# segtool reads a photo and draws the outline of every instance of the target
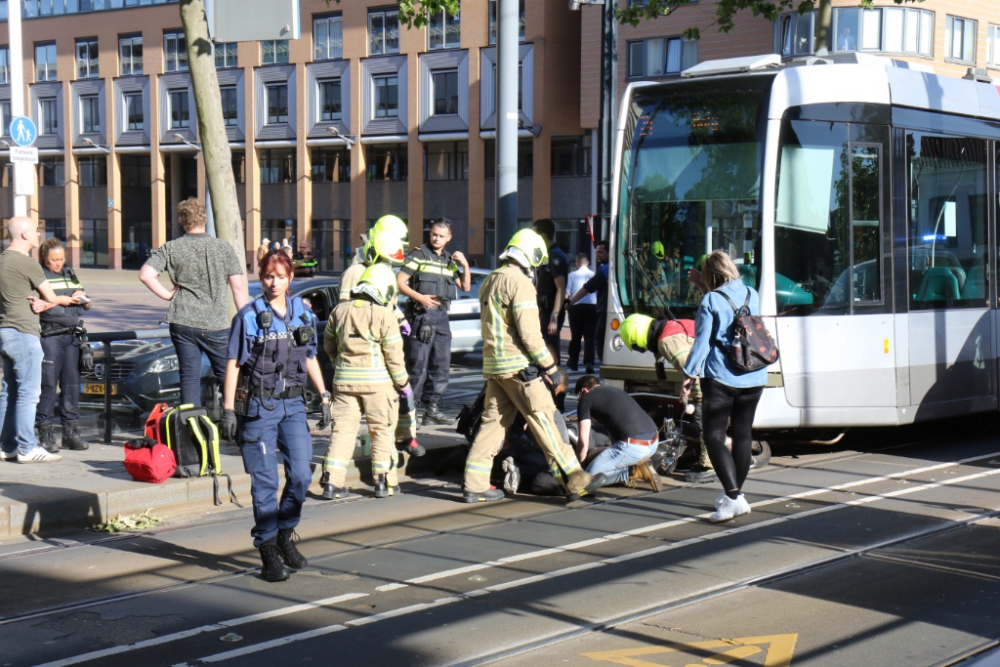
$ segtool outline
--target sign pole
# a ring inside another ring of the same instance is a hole
[[[17,118],[25,115],[24,100],[24,80],[23,57],[21,22],[21,2],[17,1],[7,2],[8,8],[8,17],[10,73],[11,117]],[[27,197],[22,194],[15,194],[14,201],[14,216],[28,216]],[[35,172],[34,168],[15,168],[15,181],[21,181],[31,178],[30,189],[34,193],[34,184]],[[20,183],[20,187],[15,187],[15,192],[28,190],[24,183]]]

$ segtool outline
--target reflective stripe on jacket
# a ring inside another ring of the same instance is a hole
[[[481,320],[483,343],[483,371],[486,376],[511,376],[532,364],[544,369],[552,367],[555,363],[542,338],[535,289],[524,269],[512,264],[496,270],[487,277],[480,288]]]
[[[390,308],[377,304],[365,297],[339,303],[331,314],[324,333],[324,348],[334,363],[334,384],[338,389],[359,392],[371,391],[390,383],[400,390],[407,385],[408,378],[405,367],[402,339],[398,324]]]

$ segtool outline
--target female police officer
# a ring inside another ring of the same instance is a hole
[[[36,416],[40,445],[53,454],[60,450],[54,439],[52,421],[56,407],[57,385],[60,389],[59,411],[62,424],[62,448],[85,451],[89,446],[80,436],[78,430],[79,411],[81,338],[75,330],[83,313],[91,307],[89,300],[79,305],[64,306],[48,303],[39,311],[44,359],[42,369],[42,390]],[[86,296],[72,268],[65,265],[65,251],[59,239],[50,238],[39,246],[39,261],[50,285],[57,295],[76,297]]]
[[[263,559],[262,578],[272,582],[286,580],[290,576],[286,564],[296,570],[308,564],[293,542],[294,527],[299,523],[302,505],[311,480],[312,441],[307,424],[304,390],[308,378],[322,395],[323,415],[318,428],[323,429],[329,424],[329,394],[325,388],[320,367],[315,355],[317,343],[312,314],[298,297],[288,299],[287,292],[293,276],[291,262],[285,253],[273,250],[264,257],[259,270],[263,294],[242,308],[234,319],[230,336],[228,365],[224,390],[224,413],[220,426],[224,437],[240,445],[245,468],[250,475],[255,524],[251,533]],[[282,497],[278,499],[277,450],[282,451],[286,480]]]

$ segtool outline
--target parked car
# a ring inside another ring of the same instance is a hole
[[[452,333],[452,343],[451,350],[452,354],[472,352],[482,350],[483,342],[481,335],[479,289],[482,283],[491,271],[487,269],[471,268],[472,277],[471,288],[469,292],[458,291],[458,298],[452,302],[449,313],[449,320]],[[400,307],[404,307],[408,299],[400,294]]]

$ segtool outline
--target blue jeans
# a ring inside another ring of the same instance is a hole
[[[181,390],[181,403],[187,405],[202,406],[201,380],[201,356],[204,351],[221,388],[224,385],[228,355],[229,330],[211,331],[170,323],[170,337],[175,349],[178,359]]]
[[[25,455],[38,446],[34,431],[35,415],[41,392],[43,352],[39,336],[24,333],[12,328],[0,328],[0,356],[3,366],[3,377],[0,383],[0,447],[7,453],[17,452]]]
[[[623,441],[618,441],[603,450],[591,463],[587,470],[588,474],[595,475],[603,472],[607,478],[607,484],[624,483],[629,480],[629,468],[655,453],[657,447],[656,443],[646,446],[633,445]]]

